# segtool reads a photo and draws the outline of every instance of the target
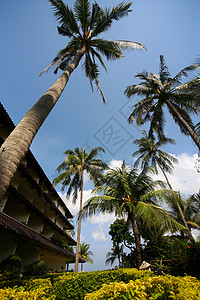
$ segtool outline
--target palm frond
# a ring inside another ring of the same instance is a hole
[[[90,160],[99,155],[100,151],[101,152],[105,153],[105,149],[102,147],[95,147],[92,149],[91,150],[88,154],[86,160],[86,162]]]
[[[127,50],[135,50],[133,49],[140,50],[146,50],[146,48],[143,44],[135,42],[122,40],[117,40],[119,41],[112,41],[115,43],[121,48]]]
[[[76,0],[74,4],[74,8],[76,19],[78,19],[80,22],[82,28],[83,34],[84,34],[88,33],[88,29],[90,21],[91,15],[90,8],[90,4],[88,0]]]
[[[91,43],[91,46],[96,48],[96,50],[100,52],[102,54],[108,59],[106,60],[114,60],[122,58],[123,56],[119,46],[112,41],[105,40],[101,39],[93,39]]]
[[[163,85],[166,83],[170,76],[170,74],[168,68],[165,63],[164,57],[161,54],[160,56],[160,68],[159,73],[160,79]]]
[[[95,81],[96,87],[100,94],[102,98],[104,104],[106,104],[107,103],[103,92],[101,88],[100,83],[97,77],[96,76]]]
[[[196,223],[191,221],[187,221],[187,224],[194,228],[200,229],[200,226]]]
[[[93,60],[96,56],[97,57],[100,63],[107,73],[108,71],[105,64],[104,63],[99,53],[92,48],[91,49],[91,53],[93,57]]]
[[[175,76],[173,76],[175,77],[171,80],[175,82],[178,81],[179,83],[179,79],[180,81],[181,77],[185,77],[188,76],[188,73],[197,69],[198,68],[200,68],[200,64],[195,64],[191,65],[183,69]]]
[[[162,139],[165,137],[164,126],[166,122],[162,107],[163,105],[163,103],[157,102],[155,106],[154,107],[151,118],[149,133],[149,136],[152,137],[155,131],[158,135],[158,138],[161,139]]]
[[[101,9],[97,3],[96,2],[92,4],[92,10],[90,22],[90,29],[92,32],[94,28],[99,17],[100,17]]]
[[[65,30],[65,32],[68,32],[70,37],[77,34],[77,35],[81,36],[77,22],[73,12],[71,9],[69,9],[68,5],[65,5],[62,0],[49,0],[50,3],[54,11],[54,14],[57,20],[61,25],[62,30]]]
[[[113,22],[113,20],[118,20],[121,18],[125,17],[131,11],[130,9],[131,3],[125,3],[123,2],[118,5],[114,7],[111,9],[106,8],[105,10],[101,9],[101,14],[100,12],[96,21],[95,27],[93,28],[92,37],[96,36],[103,32],[106,32],[111,26]]]
[[[167,229],[171,231],[172,232],[176,232],[185,229],[185,227],[179,223],[174,219],[172,217],[170,214],[170,212],[156,205],[151,205],[147,203],[142,202],[138,202],[136,213],[137,215],[141,217],[142,215],[143,220],[146,224],[148,226],[154,225],[159,222],[160,223]]]

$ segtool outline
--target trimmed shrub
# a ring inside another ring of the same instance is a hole
[[[33,300],[37,299],[44,300],[42,299],[49,300],[53,300],[57,297],[56,296],[51,294],[51,296],[49,296],[50,292],[50,290],[52,287],[50,279],[31,279],[23,282],[25,286],[16,287],[12,288],[8,287],[9,288],[0,289],[0,300],[9,299],[22,300],[26,299],[27,300]]]
[[[74,273],[67,273],[63,275],[56,277],[53,284],[52,293],[56,295],[56,300],[78,300],[83,299],[86,294],[97,290],[101,288],[103,284],[108,284],[112,282],[118,281],[118,282],[122,281],[127,283],[131,280],[135,280],[139,278],[143,278],[146,276],[153,276],[153,273],[149,271],[139,271],[136,269],[119,269],[117,270],[111,270],[90,272],[78,273],[80,274]]]
[[[49,275],[49,278],[44,278],[34,279],[26,278],[4,282],[7,283],[14,288],[6,287],[0,290],[0,300],[9,299],[23,300],[24,299],[33,300],[37,299],[60,300],[68,299],[73,300],[79,300],[83,299],[87,300],[116,299],[122,299],[127,300],[131,299],[144,300],[148,299],[153,300],[155,299],[160,300],[176,299],[177,300],[195,300],[200,299],[200,281],[193,277],[188,276],[182,277],[175,277],[170,275],[166,276],[155,276],[152,272],[146,271],[139,271],[136,269],[121,269],[117,270],[112,270],[79,273],[67,273],[63,275]]]
[[[41,261],[37,261],[25,267],[24,275],[27,276],[42,276],[46,275],[48,270],[46,265],[45,262],[40,260]]]
[[[2,274],[6,274],[15,275],[20,271],[21,267],[21,263],[22,261],[20,257],[16,255],[14,255],[9,257],[8,257],[2,261],[1,260],[0,267],[0,271]]]
[[[133,299],[142,300],[150,299],[152,300],[156,299],[163,300],[173,299],[180,300],[195,300],[200,299],[200,282],[196,278],[188,276],[182,277],[175,277],[168,275],[170,276],[165,276],[147,277],[135,280],[135,282],[131,281],[128,284],[115,282],[108,285],[104,285],[100,290],[96,291],[85,296],[84,300],[97,300],[106,299],[110,300],[119,299],[129,300]]]

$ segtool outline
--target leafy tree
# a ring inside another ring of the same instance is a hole
[[[91,257],[89,256],[93,256],[93,252],[89,250],[90,246],[90,245],[84,242],[80,244],[80,249],[79,253],[80,257],[91,264],[93,264],[93,261]],[[83,269],[83,263],[81,263],[81,272]]]
[[[118,246],[121,244],[122,244],[130,250],[132,251],[134,248],[133,246],[134,242],[134,238],[129,231],[129,227],[125,220],[123,219],[116,219],[113,224],[110,225],[110,228],[109,235],[111,235],[111,239],[114,247]]]
[[[176,276],[183,276],[186,274],[199,278],[200,258],[200,243],[194,241],[190,242],[186,239],[180,239],[175,236],[164,236],[157,240],[148,242],[144,249],[143,254],[144,259],[151,263],[153,266],[157,266],[156,269],[158,273],[162,273],[162,271],[169,273]]]
[[[134,244],[135,244],[135,240],[129,230],[129,226],[128,225],[124,219],[116,219],[110,226],[109,235],[111,236],[111,240],[113,244],[112,251],[113,256],[109,256],[109,259],[105,260],[112,263],[111,257],[114,257],[114,254],[118,254],[119,266],[120,267],[125,267],[126,260],[127,254],[122,250],[126,247],[127,248],[133,253],[135,249]]]
[[[105,175],[104,185],[97,187],[93,192],[99,194],[90,198],[85,204],[83,208],[83,215],[85,216],[92,215],[98,212],[109,213],[115,212],[116,215],[127,216],[127,221],[132,227],[136,246],[137,258],[137,263],[139,267],[142,261],[141,252],[141,248],[140,233],[138,227],[138,220],[142,218],[146,225],[147,226],[154,223],[161,222],[165,225],[165,227],[173,231],[179,230],[182,226],[170,217],[170,213],[158,206],[155,201],[154,195],[156,194],[155,187],[163,183],[159,181],[152,181],[150,177],[147,173],[150,169],[144,169],[139,175],[136,169],[132,169],[126,166],[124,161],[120,168],[112,169]]]
[[[84,171],[85,173],[86,171],[90,178],[94,183],[95,185],[99,183],[99,180],[103,177],[102,173],[108,166],[100,160],[95,157],[102,151],[104,152],[104,149],[100,147],[96,147],[91,150],[88,154],[85,151],[85,147],[80,150],[77,146],[74,151],[72,150],[67,150],[63,153],[66,155],[64,162],[57,168],[57,172],[61,174],[56,177],[53,182],[54,186],[61,182],[63,192],[65,188],[68,187],[66,196],[68,197],[72,194],[73,197],[72,200],[75,205],[78,197],[78,192],[80,192],[80,201],[79,216],[78,225],[77,240],[76,253],[75,268],[75,272],[78,272],[79,254],[80,245],[81,223],[81,216],[83,196]]]
[[[183,69],[175,76],[171,78],[169,71],[165,63],[163,56],[161,54],[160,59],[160,67],[159,74],[149,73],[145,71],[134,76],[142,81],[138,84],[134,84],[126,88],[125,95],[129,98],[135,95],[145,97],[141,100],[133,105],[133,111],[129,117],[130,124],[135,119],[138,126],[150,121],[149,137],[152,137],[154,130],[158,135],[159,139],[163,139],[165,137],[164,130],[165,119],[164,112],[164,107],[167,107],[170,114],[179,127],[182,133],[186,135],[190,135],[200,151],[200,141],[194,130],[194,125],[190,116],[191,113],[198,114],[199,110],[197,107],[200,97],[200,82],[199,77],[185,83],[181,83],[182,78],[188,75],[188,73],[195,70],[200,67],[200,64],[191,65]]]
[[[99,83],[99,71],[97,61],[107,70],[102,58],[103,55],[107,60],[114,60],[122,58],[122,49],[146,49],[143,45],[138,43],[127,41],[110,41],[102,39],[100,35],[110,29],[114,21],[117,21],[129,14],[131,3],[121,3],[111,8],[102,8],[95,2],[91,4],[88,0],[75,0],[73,10],[61,0],[49,0],[54,12],[56,18],[59,24],[58,29],[58,33],[68,38],[69,41],[64,49],[60,50],[50,66],[45,69],[46,72],[50,67],[55,67],[55,73],[59,68],[64,72],[28,112],[22,120],[5,141],[2,145],[0,151],[0,199],[4,194],[9,185],[12,178],[22,158],[24,157],[30,146],[32,141],[48,115],[51,111],[61,95],[67,83],[72,72],[78,67],[80,60],[84,58],[83,63],[85,74],[91,84],[94,82],[102,97],[105,103],[105,99]]]

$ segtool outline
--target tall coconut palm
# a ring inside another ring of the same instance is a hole
[[[80,192],[80,197],[79,218],[78,223],[77,242],[76,251],[75,268],[75,272],[78,272],[79,253],[80,245],[81,223],[81,216],[83,197],[84,171],[86,172],[95,185],[98,184],[102,177],[102,172],[107,169],[107,165],[100,160],[96,158],[100,151],[104,151],[104,149],[100,147],[96,147],[91,150],[88,154],[85,151],[85,147],[80,150],[77,146],[74,151],[72,150],[67,150],[63,153],[66,155],[64,162],[57,168],[57,172],[61,174],[53,180],[53,184],[56,185],[61,182],[63,192],[67,186],[68,187],[66,196],[68,197],[72,194],[73,198],[72,199],[74,204],[76,203],[78,196],[78,192]]]
[[[93,192],[99,195],[90,198],[85,204],[83,208],[83,216],[87,217],[98,212],[109,213],[115,212],[116,215],[127,215],[127,222],[132,225],[133,232],[135,240],[137,256],[138,268],[142,263],[141,250],[140,233],[138,227],[137,220],[142,218],[148,227],[151,223],[163,222],[164,226],[173,231],[184,227],[175,221],[170,217],[170,213],[159,207],[151,196],[147,194],[152,192],[158,184],[162,185],[162,182],[158,181],[152,181],[150,177],[147,173],[148,169],[144,169],[139,175],[136,169],[132,169],[127,167],[123,161],[121,168],[111,169],[106,175],[104,180],[105,184],[96,188]]]
[[[74,4],[74,11],[66,4],[61,0],[49,0],[54,12],[56,18],[59,24],[58,29],[58,33],[70,39],[64,49],[60,50],[58,54],[51,65],[44,70],[46,71],[51,67],[55,67],[55,73],[59,68],[63,71],[62,75],[55,82],[47,91],[28,112],[22,120],[2,145],[0,151],[0,200],[8,187],[13,176],[22,158],[23,158],[30,146],[32,141],[48,115],[51,111],[61,95],[68,81],[71,74],[77,67],[81,59],[84,58],[83,64],[86,77],[88,77],[90,83],[94,82],[102,97],[105,103],[105,98],[99,84],[99,70],[96,60],[106,71],[106,67],[103,61],[102,56],[109,60],[114,60],[122,58],[122,48],[127,49],[146,49],[143,45],[138,43],[127,41],[110,41],[102,39],[100,35],[110,29],[114,21],[117,21],[129,14],[131,3],[121,3],[112,8],[107,8],[103,9],[95,2],[91,4],[88,0],[76,0]]]
[[[157,166],[159,167],[163,174],[170,189],[171,188],[172,189],[171,185],[166,174],[166,172],[167,172],[171,173],[173,169],[173,165],[174,163],[178,163],[178,160],[172,155],[171,155],[164,151],[159,149],[162,146],[168,144],[166,143],[176,144],[175,140],[170,138],[164,137],[156,142],[155,143],[155,139],[154,134],[151,139],[147,134],[145,130],[143,131],[144,137],[137,139],[136,139],[132,142],[135,144],[139,147],[139,150],[135,151],[132,155],[134,157],[140,155],[137,159],[134,164],[134,167],[138,168],[140,161],[141,163],[141,169],[145,168],[149,166],[154,166],[157,171]]]
[[[141,164],[142,168],[148,167],[147,166],[151,163],[155,168],[157,163],[164,176],[166,180],[170,190],[173,190],[166,173],[167,172],[171,173],[173,169],[173,163],[178,163],[178,160],[173,156],[159,149],[158,148],[163,145],[164,145],[169,142],[170,143],[175,143],[174,139],[164,137],[160,139],[156,144],[155,142],[155,138],[153,134],[151,138],[148,137],[146,131],[143,131],[145,137],[144,137],[140,139],[136,139],[133,144],[137,144],[139,146],[139,150],[133,153],[133,157],[139,154],[141,154],[138,158],[135,163],[135,167],[138,167],[140,160],[142,161]],[[177,201],[177,206],[183,222],[188,231],[188,233],[191,239],[193,239],[193,238],[190,231],[180,204],[178,200]],[[175,196],[174,200],[177,199]]]
[[[141,100],[133,105],[133,111],[129,117],[130,124],[135,119],[138,126],[150,121],[149,137],[153,136],[153,131],[157,132],[159,139],[161,139],[165,136],[164,131],[165,118],[164,113],[164,107],[167,107],[170,114],[179,127],[182,133],[186,135],[190,135],[200,151],[200,141],[194,130],[194,125],[190,116],[191,113],[199,114],[199,109],[195,106],[200,98],[200,78],[196,78],[192,80],[182,84],[181,83],[182,78],[188,75],[188,73],[195,70],[200,67],[200,64],[190,65],[179,72],[175,77],[171,78],[169,71],[165,63],[163,56],[161,54],[160,59],[160,67],[159,74],[149,73],[145,71],[134,76],[142,81],[138,84],[134,84],[126,88],[125,95],[129,98],[135,95],[145,97]]]
[[[80,244],[80,249],[79,253],[80,257],[91,264],[93,264],[93,261],[91,257],[89,256],[93,256],[93,252],[89,250],[90,246],[90,245],[84,242]],[[81,271],[83,271],[83,263],[81,263]]]

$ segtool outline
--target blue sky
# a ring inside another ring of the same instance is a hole
[[[132,143],[133,139],[141,137],[141,128],[128,124],[126,118],[135,99],[128,101],[123,94],[126,86],[136,82],[134,78],[135,73],[145,70],[157,73],[159,66],[159,56],[163,54],[172,76],[183,68],[195,62],[200,53],[200,41],[198,37],[200,26],[199,16],[200,4],[199,0],[134,0],[132,7],[132,11],[128,16],[113,24],[112,29],[101,37],[113,40],[130,40],[146,44],[147,51],[132,51],[124,53],[125,57],[119,61],[107,63],[108,74],[101,70],[100,82],[108,103],[104,106],[98,92],[92,93],[88,82],[80,66],[72,75],[68,84],[63,94],[35,138],[31,146],[31,150],[51,181],[55,175],[55,169],[64,160],[63,152],[68,149],[85,146],[89,148],[101,145],[105,147],[107,153],[102,157],[108,164],[116,165],[118,160],[126,159],[127,164],[133,164],[131,154],[137,150]],[[0,0],[0,15],[1,25],[0,30],[1,42],[0,95],[1,101],[16,125],[20,121],[27,111],[58,77],[51,71],[39,78],[40,72],[50,63],[60,49],[65,47],[67,40],[57,34],[57,24],[51,8],[47,0],[22,0],[18,1],[8,0]],[[176,171],[172,181],[187,193],[198,191],[199,187],[198,181],[200,176],[194,169],[194,155],[198,153],[196,147],[189,137],[183,136],[173,122],[171,118],[167,115],[166,133],[168,137],[176,138],[177,146],[172,145],[165,147],[165,150],[181,158],[184,167]],[[91,249],[94,253],[94,264],[85,266],[85,270],[104,269],[105,254],[111,249],[108,233],[109,220],[103,222],[103,218],[97,218],[91,222],[85,221],[82,228],[83,240],[91,244]],[[117,5],[120,1],[103,0],[97,2],[103,7]],[[91,182],[85,184],[86,195],[90,194]],[[187,183],[194,176],[193,184],[182,184],[183,182]],[[69,6],[73,6],[73,1],[68,1]]]

